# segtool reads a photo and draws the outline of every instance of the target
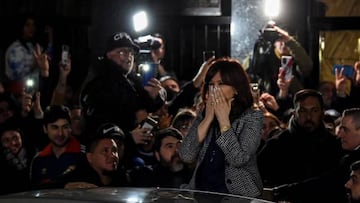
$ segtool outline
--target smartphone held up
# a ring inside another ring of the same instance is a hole
[[[258,103],[260,95],[260,88],[258,83],[250,83],[251,93],[255,102]]]
[[[141,126],[141,128],[145,128],[149,130],[150,131],[155,128],[157,127],[158,123],[158,121],[157,121],[153,118],[150,116],[148,116],[143,122]]]
[[[291,79],[293,75],[292,69],[293,69],[294,58],[291,56],[282,56],[281,59],[281,66],[279,70],[279,73],[283,74],[285,80],[291,80]]]
[[[60,64],[61,63],[63,65],[67,65],[69,61],[69,55],[70,47],[67,45],[62,45],[61,60]]]
[[[25,85],[25,93],[32,95],[35,93],[35,81],[33,79],[29,78],[27,80],[26,78]]]
[[[139,67],[140,73],[142,80],[143,86],[147,86],[148,85],[148,81],[156,77],[157,70],[158,68],[158,64],[154,63],[147,63],[143,64],[140,64]]]

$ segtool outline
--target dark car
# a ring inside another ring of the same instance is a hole
[[[192,202],[201,203],[201,202],[208,203],[225,203],[229,202],[244,203],[268,203],[269,201],[241,196],[228,194],[209,192],[177,189],[159,188],[122,188],[102,187],[104,188],[80,189],[55,189],[32,191],[1,196],[0,197],[0,202],[5,203],[9,202],[14,203],[56,203],[64,202],[69,203],[92,202],[101,202],[132,203],[184,203],[188,203]]]

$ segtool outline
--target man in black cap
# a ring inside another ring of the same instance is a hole
[[[126,143],[127,149],[136,149],[130,145],[138,144],[143,144],[150,141],[151,137],[146,135],[148,130],[141,128],[136,122],[135,114],[139,109],[144,109],[148,112],[153,112],[160,108],[164,103],[166,94],[159,81],[155,79],[150,80],[144,88],[138,75],[133,71],[134,67],[134,55],[138,52],[139,48],[127,33],[119,32],[111,36],[108,41],[105,56],[98,62],[97,68],[98,75],[86,84],[81,94],[81,102],[83,109],[86,128],[85,133],[87,137],[92,137],[96,129],[103,123],[111,122],[119,126],[126,134]],[[132,152],[125,151],[125,154],[131,159]]]
[[[122,130],[117,125],[110,123],[106,123],[99,128],[94,138],[86,147],[86,154],[78,166],[68,177],[66,183],[65,188],[89,188],[103,186],[126,186],[127,184],[125,172],[121,166],[120,161],[121,161],[124,148],[124,143],[123,143],[125,136]]]

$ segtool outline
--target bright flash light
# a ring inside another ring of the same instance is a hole
[[[148,64],[143,64],[142,67],[143,72],[148,72],[150,69],[150,65]]]
[[[265,15],[269,17],[277,17],[279,15],[280,9],[280,0],[265,0]]]
[[[28,79],[27,81],[26,79],[26,86],[31,87],[34,85],[34,81],[32,79]]]
[[[142,203],[142,200],[137,197],[130,197],[126,199],[126,203]]]
[[[142,36],[138,37],[137,41],[141,43],[147,42],[148,41],[152,39],[153,37],[150,35],[145,35],[147,36]]]
[[[147,15],[145,11],[141,11],[133,15],[133,20],[134,30],[137,32],[144,30],[148,25],[148,20]]]

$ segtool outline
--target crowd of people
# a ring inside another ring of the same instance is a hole
[[[161,35],[153,35],[160,45],[151,50],[157,74],[144,84],[138,70],[136,56],[140,48],[129,34],[122,32],[113,33],[107,41],[105,53],[94,66],[96,74],[84,84],[77,103],[71,103],[68,92],[67,78],[71,71],[71,60],[69,55],[66,61],[58,64],[59,74],[56,86],[49,90],[48,82],[50,66],[55,64],[50,62],[52,39],[50,30],[48,47],[43,48],[32,39],[35,30],[33,18],[29,17],[23,22],[22,35],[6,50],[6,80],[1,81],[0,106],[0,130],[1,146],[0,163],[1,195],[34,189],[53,188],[85,188],[113,186],[182,188],[227,193],[259,198],[263,197],[264,188],[271,188],[274,201],[307,202],[346,202],[349,194],[353,201],[360,200],[358,185],[359,170],[360,122],[360,61],[354,64],[355,77],[347,78],[342,70],[335,72],[335,81],[322,82],[317,89],[304,89],[302,82],[313,68],[311,60],[298,42],[283,29],[274,25],[274,30],[278,35],[272,47],[274,53],[266,56],[268,61],[260,60],[247,69],[237,60],[229,57],[211,58],[204,62],[192,80],[181,84],[175,74],[167,71],[161,61],[164,56],[164,41]],[[288,79],[280,69],[280,58],[285,55],[292,55],[295,61],[293,78]],[[29,92],[26,82],[30,78],[34,79],[36,85]],[[345,83],[351,81],[351,92],[346,91]],[[251,83],[258,82],[256,86]]]

